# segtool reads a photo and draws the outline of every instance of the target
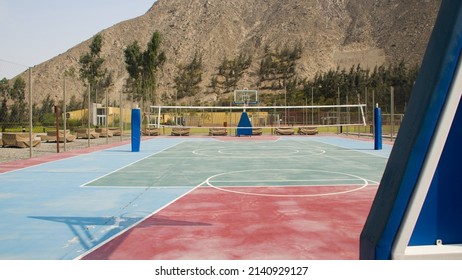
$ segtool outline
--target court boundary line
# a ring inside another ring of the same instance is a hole
[[[185,142],[186,141],[181,141],[163,149],[155,152],[142,158],[135,161],[131,163],[121,167],[103,175],[96,178],[90,181],[80,185],[79,187],[83,188],[88,187],[100,187],[98,186],[85,186],[94,182],[112,174],[130,166],[148,158],[178,145]]]
[[[370,152],[375,151],[374,149],[366,150],[362,150],[343,146],[327,142],[321,141],[322,137],[318,137],[310,139],[312,140],[323,144],[332,146],[347,150],[347,151],[351,151],[358,152],[360,153],[378,157],[381,158],[389,159],[389,156],[381,155],[377,153],[377,154],[372,153]],[[352,139],[348,137],[340,137],[338,135],[334,137],[338,137],[340,139],[348,139],[353,141],[357,141],[354,139]],[[369,142],[371,141],[361,139],[357,139],[357,140],[365,142]],[[300,142],[302,141],[297,140],[296,142]],[[295,137],[300,139],[302,137]]]
[[[197,189],[205,183],[205,181],[204,181],[194,187],[189,187],[191,189],[158,209],[157,209],[138,221],[132,225],[126,228],[102,242],[89,250],[80,255],[73,259],[76,260],[80,260],[86,256],[94,252],[102,247],[107,244],[111,242],[118,237],[124,234],[130,230],[136,227],[143,222],[171,205],[192,192]],[[148,190],[151,189],[149,186]]]
[[[179,189],[190,188],[194,186],[115,186],[103,185],[101,186],[85,186],[82,188],[97,188],[120,189],[144,189],[148,188],[153,189]]]

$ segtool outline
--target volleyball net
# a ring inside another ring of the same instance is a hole
[[[366,126],[365,108],[366,104],[353,104],[351,105],[300,106],[253,106],[249,105],[245,106],[169,106],[159,105],[150,107],[150,111],[147,122],[149,128],[171,128],[178,127],[187,128],[195,130],[219,128],[232,130],[243,127],[238,125],[244,111],[247,115],[253,129],[267,129],[285,127],[299,128],[302,127],[339,127],[362,126]]]

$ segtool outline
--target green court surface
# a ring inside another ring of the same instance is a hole
[[[387,159],[381,153],[365,148],[372,143],[364,142],[364,146],[357,149],[344,147],[334,141],[327,143],[321,138],[290,138],[271,141],[252,141],[248,140],[230,141],[206,141],[182,142],[154,155],[147,157],[83,185],[87,187],[152,188],[168,188],[205,185],[219,187],[247,186],[251,187],[266,186],[345,186],[350,185],[357,186],[376,185],[379,181]],[[344,139],[343,144],[347,144],[352,140]]]

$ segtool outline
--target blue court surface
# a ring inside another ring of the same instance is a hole
[[[288,185],[306,186],[327,184],[376,186],[380,180],[392,146],[384,145],[383,150],[373,151],[373,142],[347,138],[322,136],[316,137],[305,137],[292,136],[277,138],[273,140],[260,140],[256,137],[223,141],[222,138],[162,137],[142,141],[140,153],[131,153],[130,144],[46,163],[0,174],[0,259],[24,260],[63,260],[76,259],[165,208],[194,190],[212,182],[214,186],[227,187],[247,185],[255,186]],[[311,177],[292,171],[299,170],[318,171]],[[218,180],[213,181],[216,175],[227,173]],[[243,173],[255,174],[243,177]],[[330,178],[323,178],[326,173]]]

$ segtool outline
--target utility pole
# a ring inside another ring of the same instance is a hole
[[[88,141],[88,147],[90,147],[90,126],[91,124],[90,119],[91,103],[91,85],[89,85],[88,90],[88,129],[87,133]]]
[[[29,67],[29,155],[31,159],[33,156],[33,152],[32,148],[33,144],[33,125],[32,98],[33,93],[32,92],[32,67]]]
[[[59,131],[59,108],[57,104],[57,100],[56,99],[56,103],[54,107],[55,113],[55,118],[56,134],[57,152],[58,153],[60,153]]]
[[[66,96],[66,72],[64,73],[63,82],[63,97],[64,101],[63,114],[63,120],[64,138],[64,151],[66,151],[67,136],[66,132],[67,128],[67,114],[66,105],[67,101]]]

